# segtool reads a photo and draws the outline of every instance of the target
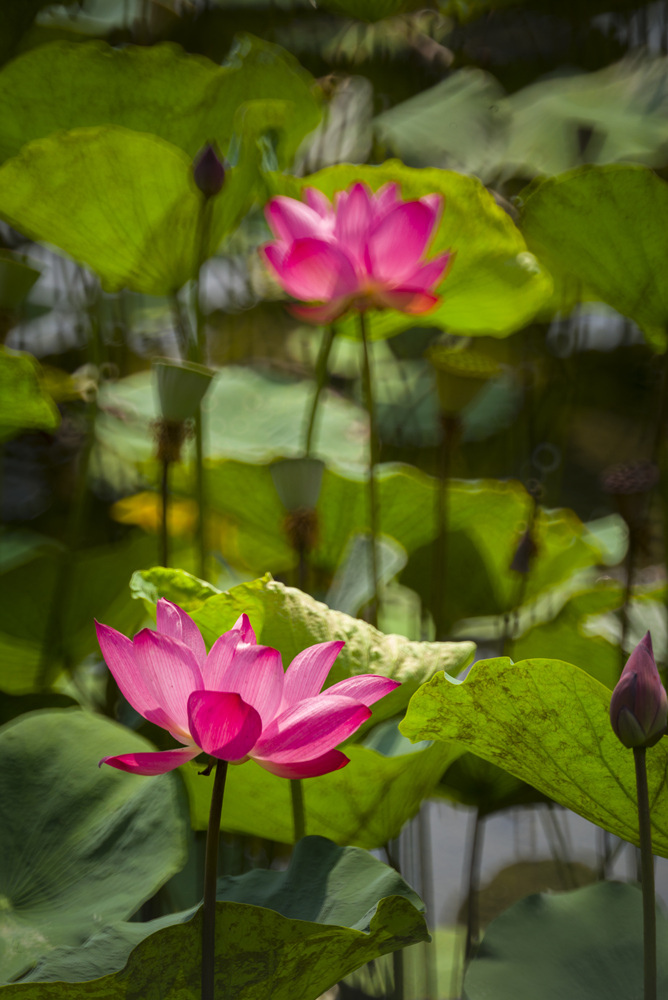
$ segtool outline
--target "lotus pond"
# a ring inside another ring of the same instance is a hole
[[[648,1000],[668,996],[668,696],[668,541],[668,11],[664,2],[512,0],[5,0],[0,13],[0,986],[6,1000]]]

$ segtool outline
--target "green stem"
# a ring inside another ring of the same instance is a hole
[[[316,387],[312,402],[307,429],[304,450],[306,458],[311,454],[313,433],[321,394],[326,378],[328,362],[336,331],[334,326],[330,325],[325,331],[316,362]]]
[[[294,842],[296,843],[306,835],[306,828],[303,793],[303,788],[301,779],[291,779],[290,784],[293,821]]]
[[[169,471],[170,463],[167,459],[163,459],[162,464],[161,489],[162,512],[161,529],[160,535],[161,543],[161,562],[164,567],[169,567],[169,543],[168,520],[169,498]]]
[[[194,423],[196,456],[195,454],[196,468],[196,478],[195,489],[198,512],[197,529],[196,533],[198,556],[199,575],[201,579],[206,579],[207,563],[206,534],[206,496],[204,478],[203,453],[203,423],[201,404],[197,409]]]
[[[191,339],[187,322],[184,317],[180,302],[177,293],[173,293],[170,299],[175,330],[179,351],[179,355],[182,360],[188,358],[191,352],[190,345]]]
[[[637,791],[642,877],[643,912],[644,966],[644,1000],[657,1000],[656,952],[656,922],[655,893],[649,799],[646,766],[646,747],[637,747],[633,749],[635,766]]]
[[[195,292],[196,336],[191,340],[190,358],[197,363],[206,364],[206,325],[202,305],[201,282],[201,270],[206,257],[210,231],[211,211],[211,200],[203,199],[198,220],[197,269],[197,280]],[[203,417],[201,403],[195,415],[196,477],[196,497],[198,508],[197,539],[199,574],[202,579],[206,579],[206,498],[204,478]]]
[[[370,567],[373,589],[373,596],[369,616],[370,624],[377,626],[379,606],[379,588],[377,554],[377,541],[379,533],[379,507],[376,492],[375,472],[377,461],[377,443],[378,439],[375,410],[373,398],[371,371],[367,331],[363,312],[359,312],[360,328],[363,350],[363,371],[362,375],[364,402],[369,422],[368,479],[368,491],[370,515],[370,533],[371,537],[370,554]]]
[[[205,852],[204,895],[202,915],[202,955],[201,978],[201,1000],[214,1000],[215,980],[215,932],[216,910],[216,890],[221,817],[227,767],[227,761],[217,760],[215,765],[213,786]]]

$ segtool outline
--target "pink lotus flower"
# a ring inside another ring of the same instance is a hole
[[[414,201],[402,201],[397,183],[389,183],[373,194],[364,183],[356,183],[349,190],[336,193],[334,208],[323,193],[314,188],[305,188],[306,203],[287,197],[275,197],[266,206],[265,215],[276,240],[263,246],[260,251],[284,290],[294,297],[312,305],[291,307],[291,311],[299,317],[315,323],[329,323],[352,308],[362,311],[373,307],[392,308],[411,314],[422,314],[435,307],[440,301],[434,290],[446,276],[454,258],[454,252],[442,253],[428,261],[424,256],[441,214],[443,197],[433,193]]]
[[[256,637],[245,613],[230,630],[217,639],[208,654],[198,627],[186,612],[163,598],[157,603],[157,630],[143,629],[132,641],[112,628],[96,623],[98,641],[106,662],[126,700],[146,719],[166,729],[183,747],[178,749],[107,757],[101,761],[119,769],[143,775],[155,775],[169,771],[203,753],[238,765],[250,758],[275,775],[293,778],[319,776],[347,765],[349,759],[335,747],[354,732],[371,714],[369,706],[399,685],[395,681],[376,675],[362,675],[345,679],[319,692],[344,642],[332,641],[312,646],[299,653],[285,673],[278,650],[256,644]]]

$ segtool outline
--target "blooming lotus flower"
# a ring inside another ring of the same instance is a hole
[[[246,614],[213,644],[209,654],[195,622],[178,606],[162,598],[157,605],[157,630],[143,629],[132,641],[109,626],[96,623],[98,640],[105,660],[126,700],[146,719],[166,729],[183,746],[177,749],[106,757],[100,762],[136,774],[153,775],[167,772],[203,753],[239,765],[250,758],[275,775],[293,778],[315,777],[346,766],[348,758],[334,747],[352,734],[371,714],[369,706],[398,686],[398,682],[376,675],[362,675],[342,680],[321,693],[321,688],[344,642],[332,641],[314,645],[298,654],[284,673],[279,651],[258,644]]]
[[[284,290],[297,299],[312,304],[290,308],[299,317],[315,323],[329,323],[351,309],[392,308],[411,314],[422,314],[437,306],[439,299],[434,290],[446,276],[454,257],[452,252],[442,253],[427,261],[424,256],[441,214],[443,197],[433,193],[414,201],[403,201],[397,183],[388,183],[374,194],[364,183],[356,183],[348,190],[337,193],[333,206],[322,192],[314,188],[305,188],[305,202],[282,196],[275,197],[265,207],[265,216],[276,239],[260,248],[263,256]]]
[[[611,724],[615,733],[623,744],[629,748],[654,746],[667,731],[668,717],[668,697],[659,676],[654,659],[650,633],[648,632],[630,655],[612,695],[610,707]]]

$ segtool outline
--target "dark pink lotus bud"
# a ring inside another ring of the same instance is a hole
[[[213,197],[219,193],[223,186],[225,177],[225,169],[216,144],[209,143],[200,150],[195,159],[193,166],[193,175],[196,185],[207,199]]]
[[[668,697],[659,676],[653,655],[651,637],[648,631],[630,656],[612,695],[610,707],[610,717],[613,730],[622,743],[628,748],[649,747],[655,745],[668,729]]]

